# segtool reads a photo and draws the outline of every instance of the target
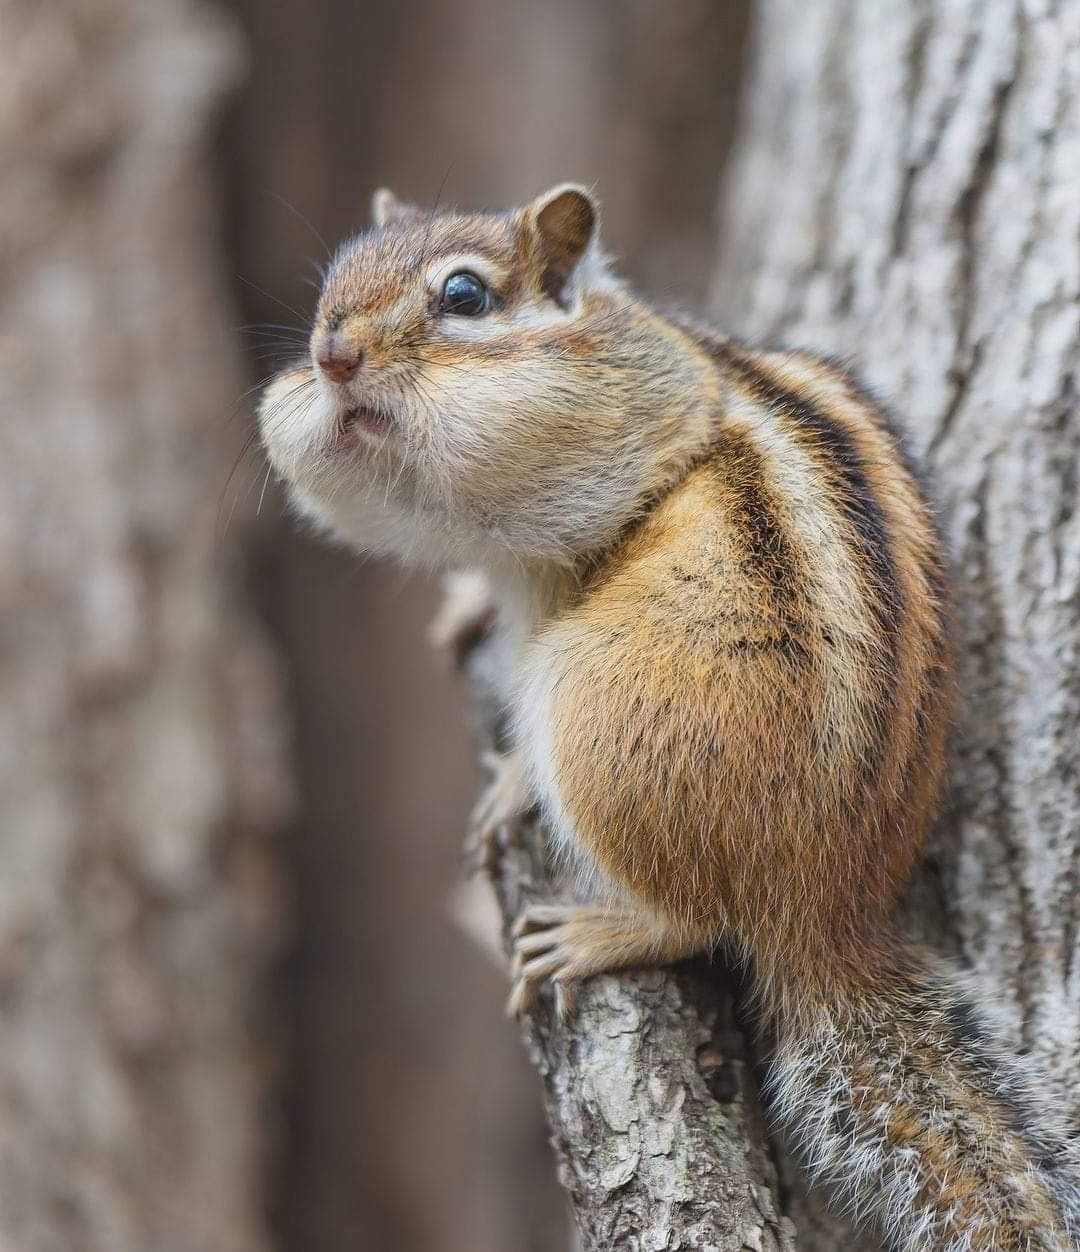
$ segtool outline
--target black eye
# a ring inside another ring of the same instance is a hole
[[[442,312],[463,316],[479,316],[489,309],[490,299],[488,289],[474,273],[462,271],[450,275],[446,280],[443,288],[440,305]]]

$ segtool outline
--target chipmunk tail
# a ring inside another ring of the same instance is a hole
[[[1037,1089],[1018,1063],[996,1045],[963,981],[932,957],[905,946],[878,979],[866,980],[858,995],[836,996],[782,1015],[769,1080],[774,1108],[791,1132],[813,1177],[831,1185],[849,1212],[878,1226],[895,1252],[1073,1252],[1080,1247],[1080,1142],[1040,1107]]]

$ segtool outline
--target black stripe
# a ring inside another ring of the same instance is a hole
[[[720,430],[711,448],[708,470],[722,491],[729,508],[734,504],[732,520],[739,530],[742,572],[747,578],[764,583],[776,618],[775,631],[764,638],[733,638],[727,648],[734,652],[774,651],[792,661],[805,662],[811,654],[806,639],[808,629],[805,596],[800,580],[799,558],[779,517],[768,487],[761,455],[749,436],[730,429]]]
[[[740,529],[749,573],[760,575],[768,585],[776,611],[786,613],[797,599],[795,577],[796,559],[765,486],[761,455],[748,438],[727,428],[719,433],[713,447],[715,457],[711,459],[715,474],[721,475],[723,488],[736,503],[736,521]]]
[[[862,406],[889,438],[898,461],[929,511],[933,513],[931,482],[927,468],[919,461],[911,447],[908,435],[885,402],[860,378],[841,363],[832,358],[824,358],[824,362],[855,400]]]
[[[948,597],[948,580],[940,529],[938,504],[929,467],[916,456],[905,429],[887,403],[852,370],[836,358],[822,356],[821,361],[833,374],[836,380],[847,389],[851,397],[887,437],[896,460],[909,479],[911,488],[923,506],[931,542],[921,561],[922,572],[933,594],[943,606]],[[805,360],[811,361],[815,358],[803,355]]]
[[[860,454],[852,438],[843,427],[804,396],[780,383],[763,368],[740,353],[731,345],[723,344],[714,349],[724,362],[737,370],[762,402],[777,411],[792,416],[796,432],[811,436],[806,442],[811,449],[825,453],[842,512],[850,527],[860,564],[866,573],[873,592],[869,605],[884,637],[889,641],[890,665],[895,668],[903,603],[884,512],[868,480]]]
[[[898,687],[903,603],[884,512],[869,482],[858,449],[849,434],[808,398],[785,386],[746,355],[734,341],[708,337],[701,342],[723,368],[733,369],[763,405],[791,417],[793,431],[823,461],[849,532],[849,547],[864,575],[869,610],[878,629],[881,647],[871,740],[868,745],[863,774],[868,790],[874,786],[886,748],[890,721]]]

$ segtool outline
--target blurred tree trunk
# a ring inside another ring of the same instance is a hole
[[[271,1051],[264,1042],[258,995],[278,908],[264,836],[281,811],[279,725],[272,669],[252,627],[224,592],[229,552],[214,534],[229,437],[226,420],[239,392],[205,164],[209,122],[239,63],[236,34],[202,4],[135,0],[3,0],[0,52],[0,272],[0,920],[0,1245],[24,1252],[255,1252],[263,1248],[261,1112]]]
[[[747,114],[724,194],[723,254],[715,280],[715,309],[725,326],[748,335],[851,355],[866,379],[894,402],[931,465],[954,556],[960,603],[961,678],[965,701],[956,738],[952,798],[911,901],[912,922],[922,935],[962,957],[1001,1014],[1011,1042],[1040,1065],[1063,1109],[1080,1118],[1080,513],[1077,504],[1080,422],[1076,378],[1080,344],[1080,2],[1015,4],[1010,0],[868,5],[852,0],[760,0]],[[795,1211],[804,1251],[856,1246],[813,1202]]]
[[[256,579],[293,680],[300,806],[285,850],[299,918],[282,994],[293,1030],[285,1093],[288,1130],[275,1195],[284,1247],[323,1252],[565,1252],[569,1240],[566,1203],[555,1182],[537,1084],[504,1011],[506,971],[492,968],[450,917],[446,895],[457,880],[464,818],[475,786],[473,751],[452,674],[424,647],[424,627],[436,604],[431,587],[377,563],[366,564],[305,534],[280,512],[271,486]],[[253,46],[252,75],[231,127],[227,167],[234,203],[233,241],[246,322],[297,322],[313,305],[308,259],[324,255],[306,217],[330,245],[367,225],[370,194],[381,183],[418,202],[501,208],[571,177],[594,184],[604,203],[604,237],[625,270],[659,296],[700,302],[713,253],[717,170],[732,129],[747,0],[594,0],[389,0],[361,5],[352,0],[234,1]],[[270,369],[259,333],[251,381]]]

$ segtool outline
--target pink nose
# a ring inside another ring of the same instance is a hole
[[[330,379],[339,383],[345,383],[356,374],[363,360],[362,349],[345,341],[341,336],[335,333],[329,333],[324,336],[316,347],[315,357],[320,370]]]

